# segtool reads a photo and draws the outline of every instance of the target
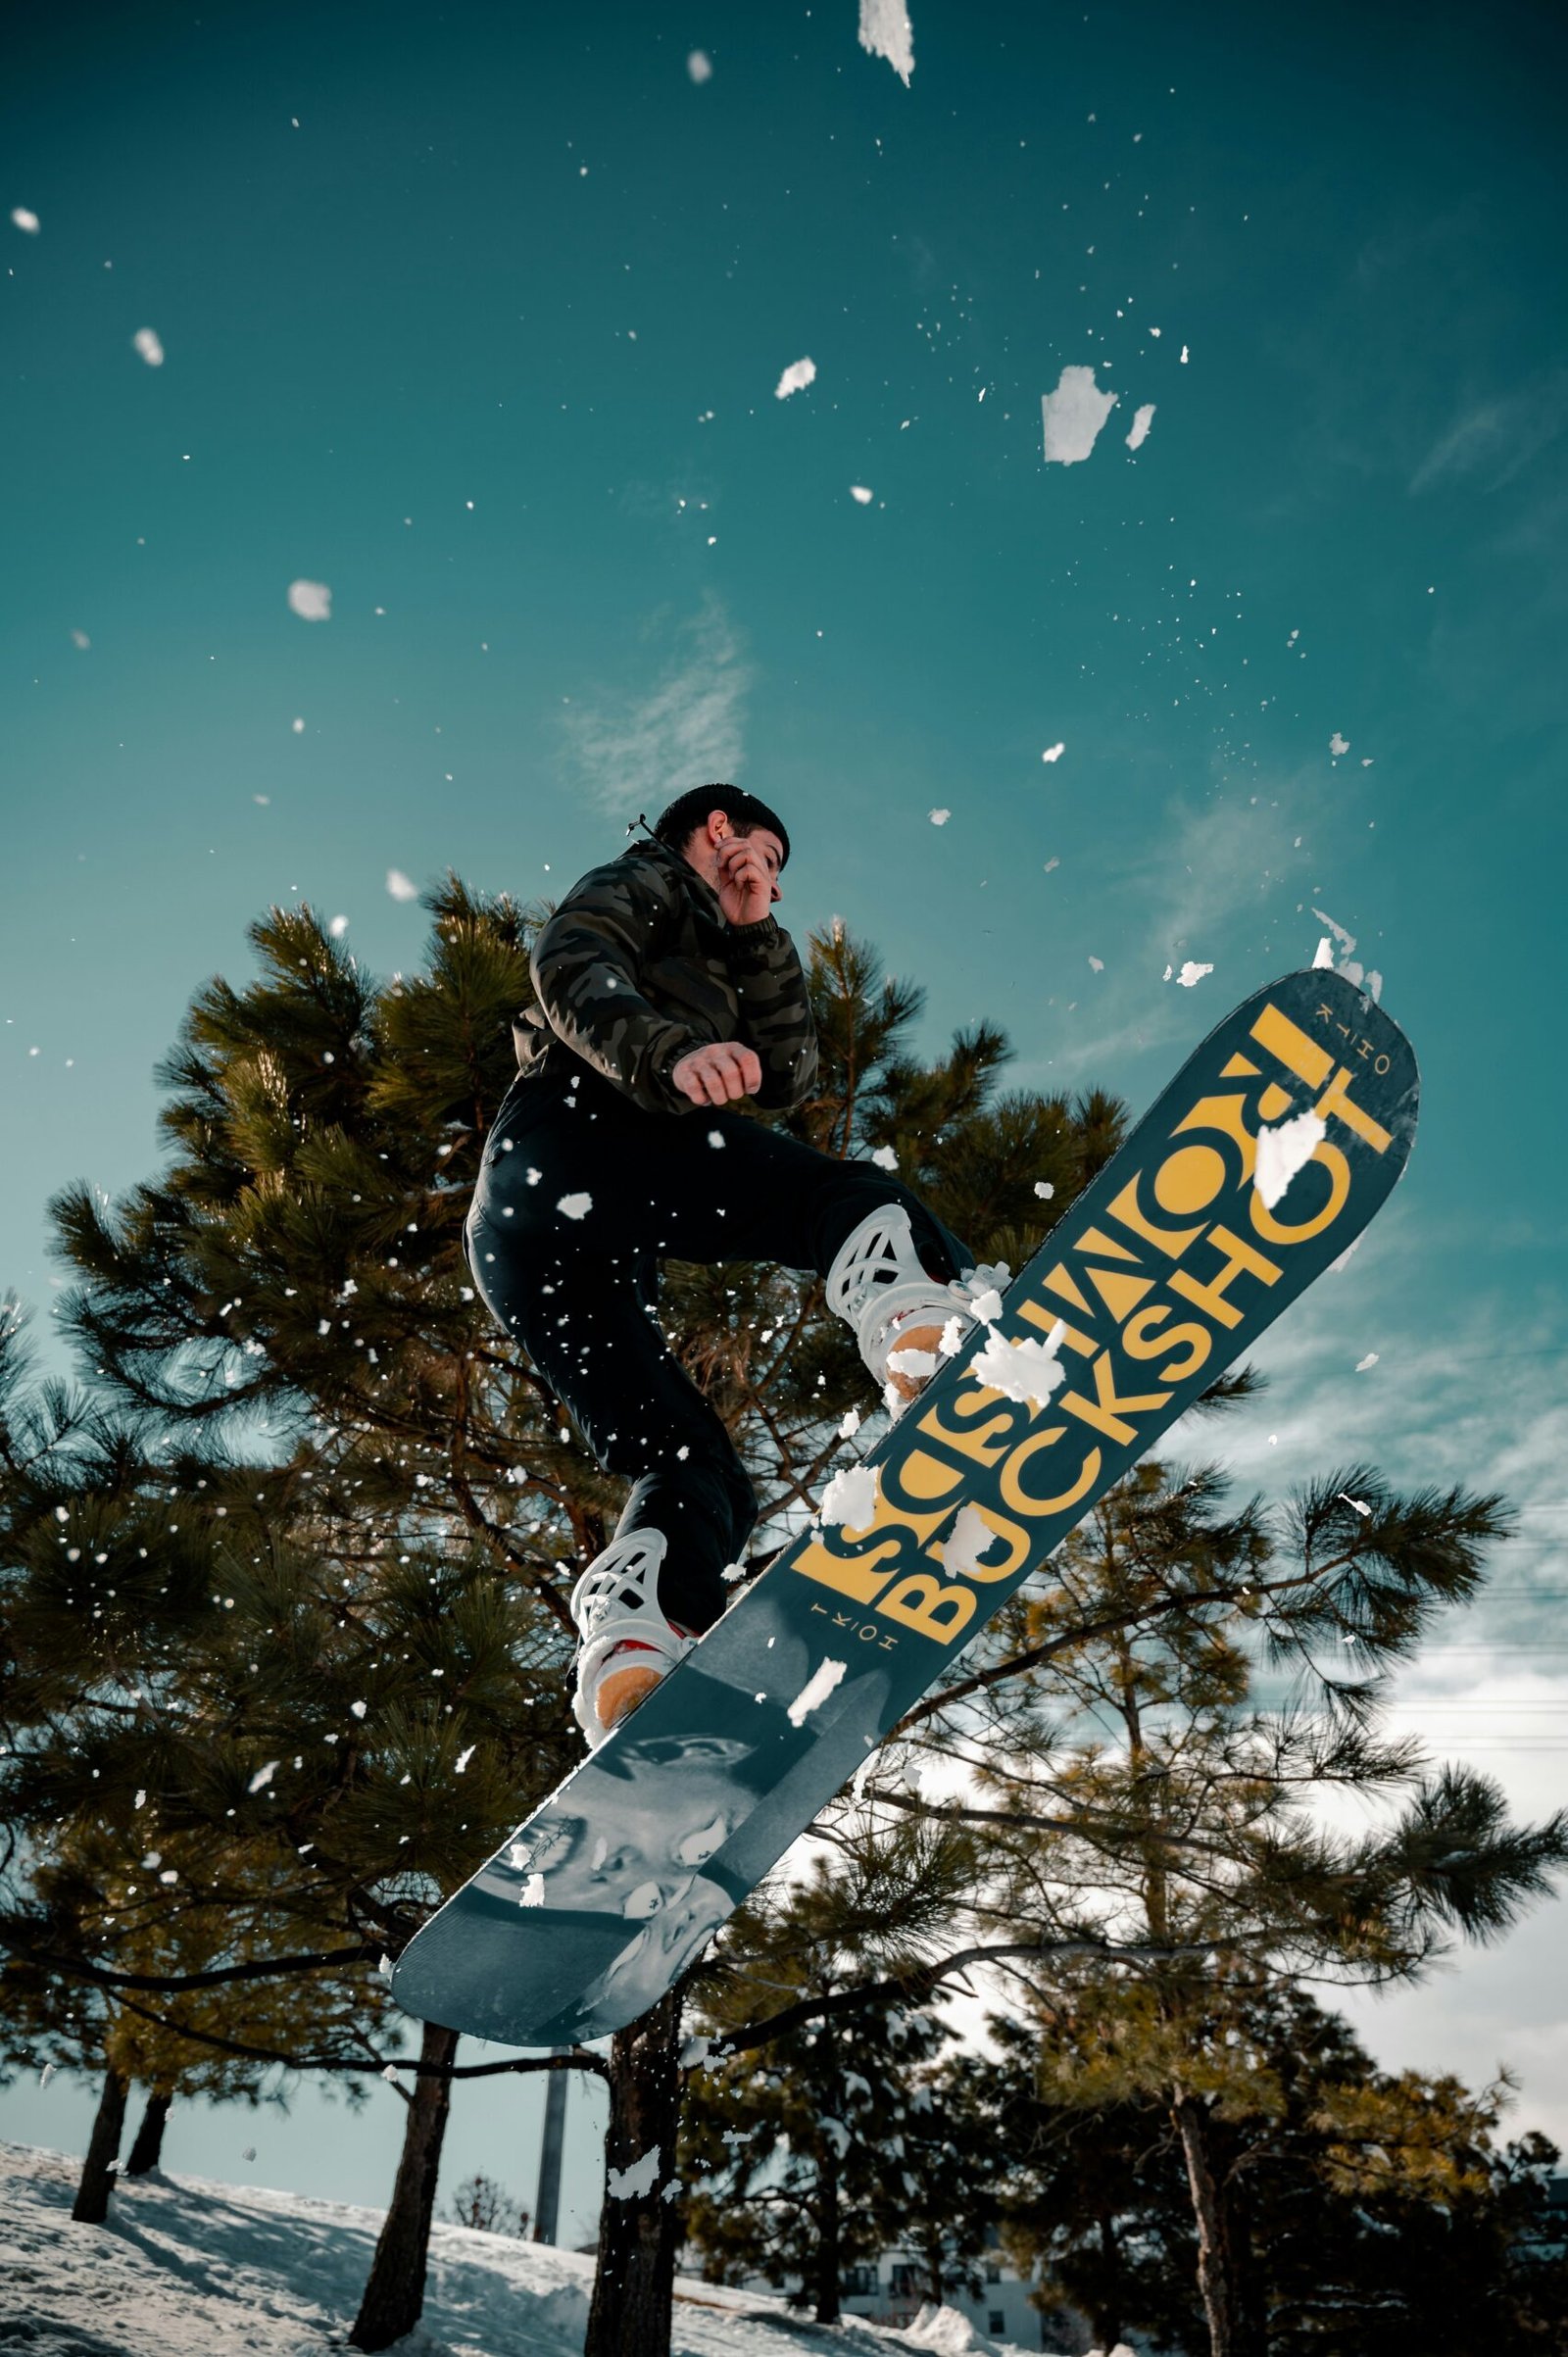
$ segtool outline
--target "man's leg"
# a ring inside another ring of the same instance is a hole
[[[590,1166],[592,1208],[577,1219],[560,1210],[564,1177],[583,1177],[577,1132],[561,1141],[535,1127],[506,1158],[497,1157],[480,1178],[466,1236],[477,1285],[499,1326],[519,1342],[569,1410],[598,1463],[634,1483],[617,1531],[662,1531],[669,1546],[658,1579],[661,1606],[670,1621],[696,1635],[712,1625],[727,1601],[722,1570],[738,1559],[756,1517],[756,1497],[722,1423],[672,1356],[655,1320],[653,1254],[639,1240],[649,1206],[641,1173],[632,1189],[598,1155]]]

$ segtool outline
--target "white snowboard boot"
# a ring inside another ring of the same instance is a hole
[[[923,1268],[916,1253],[908,1214],[902,1205],[888,1204],[875,1209],[851,1233],[835,1257],[826,1280],[828,1304],[855,1330],[863,1359],[882,1390],[890,1416],[897,1417],[936,1372],[944,1356],[955,1355],[976,1319],[976,1301],[968,1282],[942,1283]],[[992,1282],[997,1271],[972,1271]]]
[[[697,1640],[665,1619],[658,1604],[658,1574],[668,1545],[664,1533],[641,1528],[614,1539],[586,1568],[574,1586],[569,1608],[583,1641],[577,1658],[573,1712],[591,1747],[597,1747],[692,1648]]]

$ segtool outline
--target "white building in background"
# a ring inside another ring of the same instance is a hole
[[[1074,2330],[1079,2320],[1067,2314],[1044,2315],[1030,2303],[1030,2285],[997,2250],[990,2250],[975,2264],[982,2281],[978,2296],[949,2288],[944,2303],[966,2317],[987,2337],[1028,2349],[1072,2352],[1088,2350],[1089,2340]],[[843,2286],[844,2313],[898,2327],[910,2323],[928,2299],[925,2265],[914,2252],[895,2247],[882,2252],[875,2262],[846,2269]]]

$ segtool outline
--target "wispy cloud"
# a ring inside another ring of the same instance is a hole
[[[1049,1068],[1015,1072],[1020,1085],[1063,1085],[1085,1070],[1115,1077],[1120,1059],[1194,1037],[1194,1007],[1210,1022],[1268,974],[1258,968],[1250,931],[1260,918],[1279,915],[1278,897],[1293,880],[1296,835],[1288,813],[1302,780],[1291,777],[1252,800],[1229,797],[1199,810],[1179,805],[1149,831],[1110,886],[1111,934],[1125,946],[1084,1004],[1083,1029],[1064,1029]],[[1314,922],[1308,914],[1300,923],[1299,937],[1271,959],[1273,972],[1310,961]],[[1214,968],[1193,991],[1183,991],[1162,976],[1195,958]]]
[[[1476,478],[1485,490],[1497,489],[1520,473],[1568,424],[1568,369],[1558,368],[1520,390],[1469,405],[1429,450],[1410,481],[1410,492],[1418,494],[1441,482]]]
[[[603,809],[617,812],[654,811],[686,788],[710,780],[734,781],[741,767],[745,707],[754,674],[741,638],[717,597],[709,595],[695,615],[677,623],[656,622],[650,636],[667,642],[662,659],[656,653],[652,684],[618,683],[590,691],[564,711],[562,727],[566,759],[582,791]]]

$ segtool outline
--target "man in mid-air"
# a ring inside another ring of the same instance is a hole
[[[531,959],[537,1002],[514,1025],[519,1070],[490,1131],[466,1234],[470,1264],[487,1306],[558,1393],[602,1467],[633,1482],[615,1536],[577,1580],[570,1605],[580,1635],[574,1711],[591,1746],[601,1743],[724,1610],[724,1570],[738,1562],[757,1516],[757,1497],[720,1420],[670,1353],[655,1320],[659,1259],[772,1261],[818,1272],[895,1415],[970,1325],[970,1254],[909,1190],[873,1162],[830,1157],[746,1115],[740,1104],[786,1111],[808,1099],[816,1082],[816,1037],[805,977],[791,939],[771,913],[791,845],[782,819],[751,793],[716,783],[679,795],[647,837],[579,880],[538,934]]]

